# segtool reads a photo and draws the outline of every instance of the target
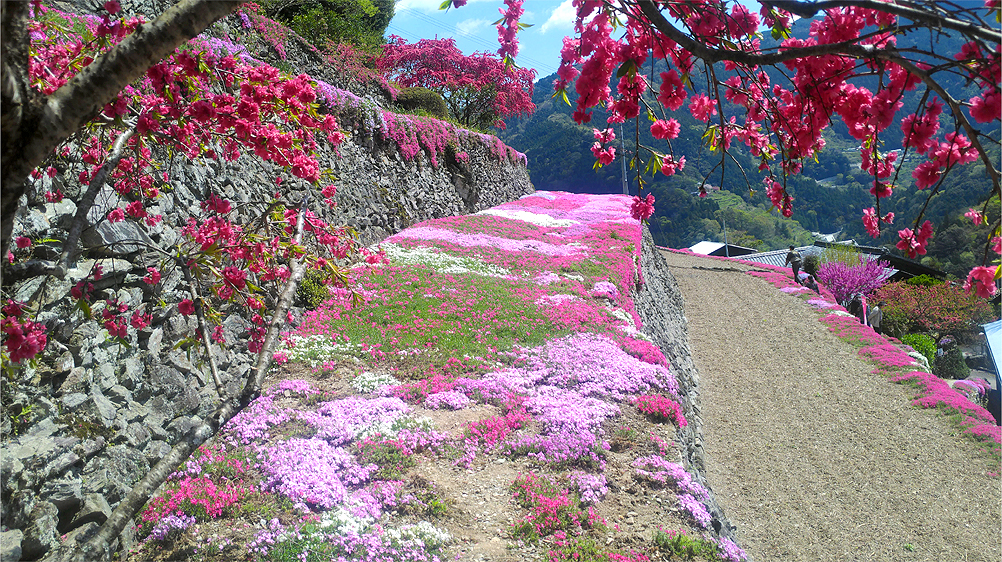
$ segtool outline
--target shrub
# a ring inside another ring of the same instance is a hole
[[[310,310],[315,310],[327,300],[331,298],[328,288],[324,281],[325,272],[323,270],[307,269],[302,280],[297,289],[296,295],[299,302],[306,308]]]
[[[928,287],[943,284],[944,282],[939,279],[926,274],[922,274],[908,279],[904,281],[906,284],[916,286],[924,286]]]
[[[423,110],[430,116],[440,119],[447,119],[449,114],[448,107],[443,97],[434,91],[423,87],[403,87],[398,93],[396,101],[406,111]]]
[[[934,374],[941,378],[948,379],[966,379],[970,374],[970,369],[964,360],[963,353],[959,347],[954,346],[947,350],[943,355],[936,357],[933,367]]]
[[[810,275],[817,276],[817,270],[820,264],[820,259],[818,255],[811,254],[805,257],[803,261],[803,270]]]
[[[907,334],[901,338],[902,343],[911,347],[926,357],[930,366],[932,366],[936,358],[936,345],[933,338],[925,334],[916,333],[914,334]]]

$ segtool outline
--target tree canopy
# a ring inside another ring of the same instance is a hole
[[[458,49],[453,39],[423,39],[411,45],[398,36],[391,36],[376,64],[382,71],[405,87],[423,87],[436,92],[446,100],[451,116],[461,125],[483,129],[494,127],[505,128],[504,118],[530,114],[535,107],[532,101],[535,71],[506,65],[499,56],[480,52],[467,56]]]
[[[1002,111],[1000,31],[987,20],[998,20],[1001,8],[994,0],[977,9],[927,0],[902,4],[863,0],[819,1],[761,0],[758,14],[737,1],[672,2],[629,0],[621,2],[576,2],[575,34],[565,39],[555,87],[556,96],[566,100],[570,87],[578,94],[573,119],[580,124],[590,123],[596,108],[606,111],[606,122],[596,128],[598,141],[593,152],[600,165],[611,161],[613,135],[597,134],[611,125],[633,120],[637,132],[643,115],[651,122],[643,124],[659,142],[641,146],[631,160],[642,187],[645,173],[676,174],[686,163],[672,145],[682,126],[674,113],[684,108],[702,125],[705,146],[720,156],[717,165],[704,175],[704,183],[731,158],[737,145],[744,145],[756,162],[767,198],[787,217],[795,210],[788,182],[825,148],[824,131],[839,122],[859,144],[859,152],[873,204],[861,213],[867,232],[877,238],[884,226],[894,224],[895,212],[888,208],[888,198],[904,187],[900,174],[907,158],[921,161],[911,173],[917,189],[925,192],[927,202],[939,192],[946,177],[958,167],[978,161],[988,179],[974,216],[983,217],[990,197],[1000,192],[1000,172],[989,148],[1000,146],[998,122]],[[934,229],[920,209],[909,226],[898,230],[897,248],[910,257],[924,255]],[[507,0],[506,17],[498,24],[502,56],[517,54],[517,35],[523,2]],[[999,268],[987,259],[968,273],[968,286],[994,295]],[[961,99],[950,94],[942,84],[959,76],[971,84],[975,94]],[[800,40],[789,35],[795,18],[810,19],[809,37]],[[938,38],[945,34],[959,39],[959,49],[939,50]],[[994,223],[986,248],[999,249],[999,222]],[[898,48],[901,37],[917,38],[916,47]],[[741,173],[751,185],[754,172],[741,166]],[[759,30],[765,26],[774,41],[764,40]],[[655,76],[654,62],[668,65]],[[658,91],[653,104],[643,94]]]

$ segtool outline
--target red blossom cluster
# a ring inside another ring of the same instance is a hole
[[[609,124],[635,118],[644,107],[653,117],[660,109],[649,106],[642,93],[656,89],[661,111],[678,111],[685,103],[695,120],[708,123],[705,136],[711,150],[728,150],[734,140],[743,143],[759,159],[768,198],[787,218],[793,214],[792,200],[781,177],[801,172],[804,159],[815,157],[825,146],[823,132],[838,117],[860,143],[861,167],[874,177],[870,192],[877,200],[876,208],[866,209],[863,219],[868,232],[876,237],[881,223],[892,224],[894,214],[880,212],[880,201],[892,195],[898,173],[909,149],[924,157],[912,175],[918,190],[938,185],[950,168],[982,158],[997,193],[1000,174],[981,152],[980,142],[998,143],[969,124],[997,122],[1002,118],[1002,46],[985,38],[990,31],[975,8],[951,7],[951,31],[959,32],[967,43],[953,56],[896,49],[898,35],[928,28],[923,19],[905,21],[878,3],[829,7],[811,21],[807,39],[789,37],[793,14],[765,3],[757,15],[739,2],[620,2],[576,0],[574,36],[564,38],[554,89],[565,97],[572,83],[578,97],[573,117],[578,124],[589,123],[595,106],[606,111]],[[675,173],[683,161],[671,158],[673,129],[666,126],[666,119],[654,118],[651,134],[669,144],[665,155],[652,147],[637,147],[651,153],[647,170]],[[941,99],[940,75],[962,73],[980,94],[965,100]],[[913,229],[902,229],[900,247],[912,257],[923,254],[929,237],[919,215]],[[904,150],[882,151],[882,136],[899,118]],[[925,85],[926,93],[918,110],[901,118],[904,93]],[[916,2],[906,8],[938,21],[941,11],[931,3]],[[780,42],[778,49],[764,48],[757,30],[764,24]],[[703,61],[707,88],[700,93],[693,84],[697,60]],[[641,70],[650,58],[669,67],[658,78]],[[598,165],[611,163],[613,150],[597,145],[592,149]],[[937,137],[946,104],[956,129]],[[764,66],[775,66],[787,76],[790,84],[773,83]],[[739,107],[744,117],[723,115],[723,99]],[[998,13],[998,0],[985,1],[989,19]],[[502,50],[510,52],[515,33],[502,36]],[[711,63],[721,61],[728,76],[719,78]],[[970,273],[975,280],[988,276],[979,269]],[[858,84],[865,75],[875,86]],[[505,29],[513,29],[508,17]]]
[[[336,146],[346,138],[333,116],[319,113],[315,85],[307,75],[291,77],[270,66],[217,55],[194,41],[148,69],[144,77],[123,90],[92,122],[54,151],[44,164],[32,172],[32,178],[70,176],[85,184],[101,178],[109,161],[114,166],[106,177],[120,201],[105,214],[109,222],[133,221],[142,229],[157,225],[163,217],[150,211],[170,179],[151,147],[166,142],[169,148],[190,158],[234,160],[246,151],[283,168],[291,175],[317,186],[322,176],[315,154],[320,141]],[[386,258],[359,248],[347,229],[333,227],[306,211],[304,228],[311,243],[294,244],[299,210],[289,208],[279,221],[270,215],[251,233],[232,221],[233,204],[214,193],[203,203],[201,216],[191,215],[182,230],[183,242],[175,262],[188,264],[197,284],[207,282],[218,300],[239,300],[254,312],[263,309],[262,282],[289,280],[288,260],[305,258],[315,267],[333,268],[331,260],[361,252],[374,262]],[[29,27],[32,36],[29,72],[32,87],[49,95],[143,22],[139,19],[117,20],[73,16],[39,5]],[[7,347],[18,361],[35,355],[45,344],[44,327],[5,313],[3,320]],[[141,330],[149,325],[152,313],[111,300],[100,311],[101,321],[112,337],[126,338],[128,326]],[[90,316],[95,282],[103,273],[98,265],[71,289],[71,296],[81,302],[81,309]],[[251,352],[260,350],[265,333],[263,317],[256,313],[251,336]],[[149,267],[145,283],[158,285],[162,267]],[[182,314],[196,313],[192,298],[178,304]],[[327,184],[320,193],[331,205],[335,187]],[[58,189],[45,194],[47,201],[59,202],[64,196]],[[78,29],[85,26],[99,40],[86,42]],[[273,202],[260,202],[283,211],[280,193]],[[212,338],[222,342],[222,328],[215,326]],[[119,9],[112,0],[105,8],[112,15]],[[17,243],[19,249],[29,246],[28,238]]]
[[[424,87],[439,93],[446,102],[454,119],[464,126],[505,128],[504,118],[530,114],[536,109],[532,101],[534,70],[509,66],[495,54],[479,52],[466,56],[458,48],[453,39],[424,39],[412,44],[397,36],[391,36],[388,44],[384,45],[382,56],[376,59],[377,68],[404,87]]]
[[[24,360],[33,358],[44,349],[47,341],[44,325],[34,322],[26,317],[23,304],[8,299],[6,305],[2,307],[3,317],[0,321],[0,330],[5,336],[5,345],[10,362],[19,363]]]

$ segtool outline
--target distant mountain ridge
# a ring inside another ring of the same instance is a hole
[[[740,243],[765,250],[810,240],[809,232],[842,232],[843,238],[854,238],[875,245],[896,243],[896,227],[876,241],[866,234],[861,221],[862,210],[875,204],[868,190],[872,178],[859,168],[859,141],[849,136],[847,127],[837,118],[825,133],[827,144],[816,162],[806,161],[803,174],[788,177],[788,191],[795,197],[793,220],[784,219],[773,212],[761,186],[757,163],[741,145],[731,153],[744,172],[728,158],[722,175],[718,168],[708,179],[706,175],[720,160],[720,152],[711,152],[701,143],[706,124],[694,120],[686,107],[667,114],[682,123],[681,135],[671,142],[676,156],[686,156],[687,168],[674,176],[645,176],[645,192],[653,193],[658,201],[651,228],[658,244],[684,248],[702,239],[723,241],[725,221],[731,243]],[[555,73],[537,80],[533,100],[538,109],[530,118],[509,120],[507,129],[498,136],[508,144],[526,154],[531,179],[537,189],[593,193],[623,193],[623,169],[621,160],[593,171],[595,160],[589,149],[594,141],[593,128],[607,128],[604,109],[594,107],[591,124],[577,125],[571,117],[578,97],[572,86],[568,92],[571,106],[552,96]],[[941,190],[949,196],[936,195],[926,209],[926,217],[946,229],[984,194],[982,175],[975,164],[953,170]],[[927,192],[915,191],[910,171],[922,160],[909,154],[898,178],[898,186],[889,203],[898,216],[895,226],[908,224],[924,205]],[[637,142],[667,148],[649,134],[649,121],[642,115],[636,120],[613,127],[630,157]],[[958,75],[944,83],[953,96],[961,99],[977,94]],[[883,150],[891,150],[901,144],[901,132],[897,123],[882,134]],[[899,48],[915,47],[929,41],[928,31],[899,37]],[[936,50],[951,53],[960,51],[960,40],[940,33]],[[702,200],[691,196],[705,180],[708,184],[723,187],[723,192]],[[921,87],[905,94],[903,111],[916,107],[924,91]],[[807,38],[811,20],[798,20],[791,31],[796,38]],[[637,194],[637,169],[626,170],[630,194]],[[652,72],[649,62],[642,70],[655,78],[664,68],[661,60]],[[864,78],[855,83],[872,86],[875,78]],[[771,47],[778,43],[766,36],[762,46]],[[739,109],[725,102],[726,115]],[[773,83],[786,81],[776,73]],[[620,144],[617,155],[624,151]]]

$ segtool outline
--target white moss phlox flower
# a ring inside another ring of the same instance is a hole
[[[408,265],[419,264],[431,267],[443,273],[474,273],[486,276],[505,278],[512,276],[510,271],[503,267],[441,252],[436,248],[425,246],[410,248],[405,248],[397,244],[385,243],[382,247],[391,263],[398,265]]]
[[[519,210],[493,209],[487,209],[476,214],[483,214],[497,216],[514,220],[519,220],[543,227],[567,227],[581,224],[580,221],[569,219],[557,219],[548,215]]]
[[[359,374],[352,380],[351,385],[357,392],[365,394],[387,386],[393,386],[401,384],[399,380],[387,373],[377,373],[366,371]]]

